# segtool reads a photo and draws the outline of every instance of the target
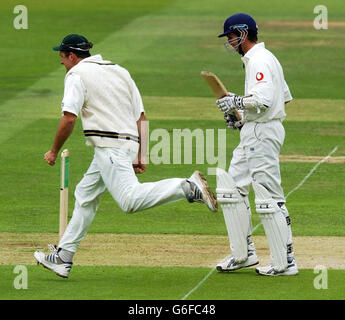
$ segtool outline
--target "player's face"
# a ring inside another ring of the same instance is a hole
[[[65,66],[66,70],[67,73],[75,64],[73,60],[73,57],[71,53],[68,55],[67,56],[65,52],[60,51],[61,63],[61,64]]]
[[[232,33],[231,33],[227,35],[228,39],[228,43],[232,46],[234,50],[238,51],[238,36],[236,34]]]

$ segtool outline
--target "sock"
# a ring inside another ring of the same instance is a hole
[[[62,248],[59,248],[58,253],[59,256],[62,261],[66,263],[72,263],[73,257],[75,253],[75,252],[68,251]]]

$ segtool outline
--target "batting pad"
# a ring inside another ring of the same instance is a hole
[[[216,190],[218,203],[221,205],[230,242],[230,248],[233,256],[236,262],[241,263],[247,260],[248,251],[247,246],[247,238],[250,227],[250,218],[247,211],[247,207],[242,197],[238,191],[235,183],[232,177],[225,171],[223,169],[217,168],[216,172],[217,176],[217,186]]]
[[[270,249],[271,256],[273,267],[278,272],[284,271],[287,267],[287,249],[288,229],[285,218],[277,204],[272,198],[267,189],[257,182],[253,181],[252,185],[255,193],[255,198],[256,210],[261,219]]]

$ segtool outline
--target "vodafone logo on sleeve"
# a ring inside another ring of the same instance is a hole
[[[264,76],[263,73],[259,72],[257,72],[256,76],[256,80],[259,81],[263,80]]]

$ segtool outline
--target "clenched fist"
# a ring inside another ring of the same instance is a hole
[[[243,109],[243,105],[242,103],[243,97],[237,95],[234,95],[230,96],[226,96],[220,99],[216,100],[216,103],[218,107],[222,112],[227,113],[231,113],[236,109],[240,110]]]
[[[46,152],[44,156],[44,159],[49,165],[54,166],[56,161],[57,155],[58,154],[54,152],[50,150],[51,151]]]

